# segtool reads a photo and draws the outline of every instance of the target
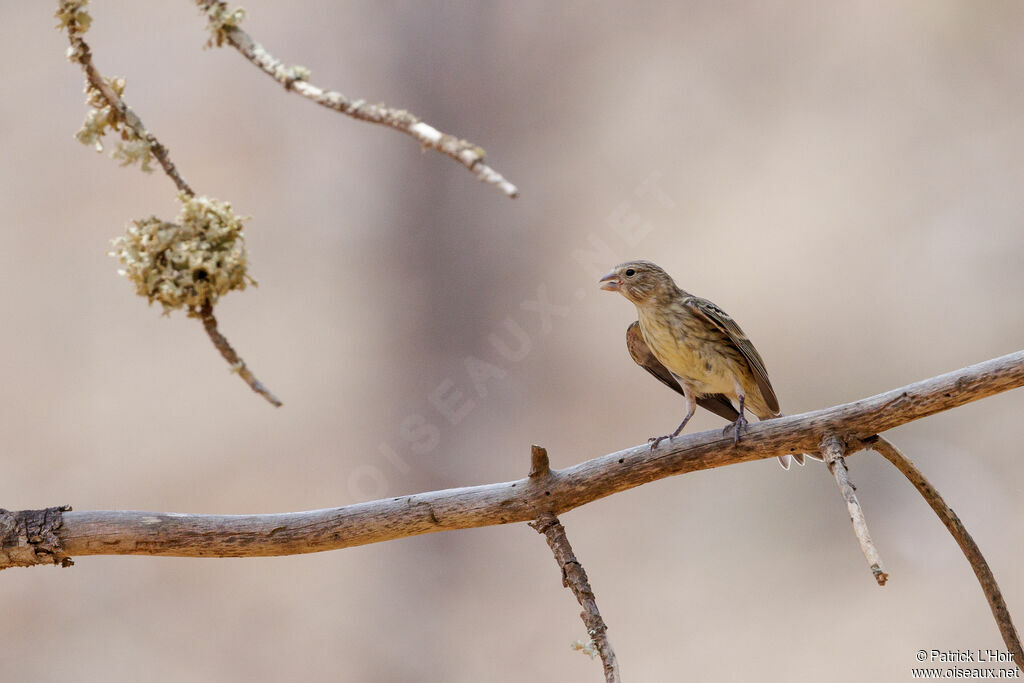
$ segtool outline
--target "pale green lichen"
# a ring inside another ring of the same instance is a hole
[[[119,122],[113,109],[100,90],[87,82],[86,87],[86,103],[90,107],[82,126],[75,134],[76,139],[83,144],[94,147],[98,153],[103,151],[102,138],[109,130],[117,131]],[[124,93],[125,81],[121,78],[104,78],[104,80],[119,97]]]
[[[221,46],[227,39],[227,34],[230,29],[237,28],[246,16],[246,11],[241,7],[230,9],[225,2],[212,2],[205,11],[208,21],[207,28],[211,35],[207,42],[205,47]]]
[[[56,29],[61,30],[70,30],[72,37],[79,38],[89,29],[92,19],[86,9],[89,0],[59,0],[57,10],[54,15],[58,22]]]
[[[118,258],[123,266],[119,273],[134,282],[137,294],[162,304],[165,314],[184,307],[190,316],[197,317],[202,306],[207,303],[213,304],[229,291],[257,284],[247,273],[247,256],[242,229],[245,218],[235,215],[229,203],[206,197],[179,194],[182,207],[175,223],[162,221],[154,216],[131,222],[124,235],[113,240],[114,249],[109,255]]]
[[[66,49],[65,56],[67,60],[73,63],[81,63],[82,59],[86,56],[87,52],[84,41],[80,40],[76,40]]]
[[[87,82],[86,93],[87,104],[90,108],[81,128],[75,134],[76,139],[83,144],[94,147],[97,152],[103,152],[103,137],[109,132],[116,132],[121,138],[111,156],[121,162],[122,167],[138,162],[142,171],[151,172],[150,163],[153,159],[150,142],[139,137],[134,129],[124,124],[123,120],[98,88]],[[104,81],[118,98],[123,96],[126,83],[123,78],[109,78],[103,77]]]
[[[579,651],[587,655],[592,659],[599,654],[595,641],[592,639],[585,644],[578,639],[570,644],[570,648],[574,650]]]
[[[148,173],[153,171],[153,168],[149,165],[153,158],[151,147],[148,141],[140,139],[133,135],[131,140],[117,142],[117,146],[110,156],[114,159],[119,161],[121,166],[127,166],[137,162],[141,170]]]

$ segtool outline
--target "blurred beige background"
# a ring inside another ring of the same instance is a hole
[[[627,301],[597,291],[596,278],[616,260],[652,257],[689,290],[712,299],[740,320],[765,358],[785,412],[796,413],[852,400],[1021,348],[1024,275],[1024,5],[1014,2],[688,3],[248,2],[245,28],[285,61],[310,67],[314,83],[410,109],[438,128],[478,142],[523,194],[511,202],[451,161],[394,132],[352,121],[287,93],[231,50],[203,50],[204,22],[191,2],[136,3],[95,1],[89,39],[103,73],[128,77],[127,97],[194,187],[253,217],[246,231],[257,289],[233,294],[217,308],[223,331],[286,406],[276,412],[232,376],[195,321],[147,307],[117,274],[107,246],[131,218],[177,213],[171,181],[120,167],[72,139],[84,115],[81,73],[64,59],[65,39],[53,29],[52,2],[0,5],[5,93],[0,100],[0,346],[1,506],[239,513],[309,509],[437,488],[514,479],[527,473],[529,443],[546,445],[557,467],[632,445],[677,425],[684,405],[628,359],[622,333],[635,314]],[[310,556],[239,561],[83,556],[72,570],[14,570],[0,574],[0,654],[6,681],[598,681],[601,666],[568,648],[584,631],[544,541],[524,525],[448,533]],[[586,506],[562,518],[594,584],[626,681],[908,681],[917,649],[1003,648],[981,591],[960,552],[916,492],[880,457],[857,455],[850,467],[891,578],[883,590],[870,578],[834,484],[819,463],[786,474],[771,460],[666,480]],[[1012,392],[898,429],[891,435],[944,492],[984,549],[1017,619],[1024,619],[1024,471],[1018,431],[1024,393]],[[457,426],[445,421],[428,396],[446,381],[475,403]],[[418,414],[440,431],[436,449],[417,454],[403,437],[401,422]],[[469,356],[495,363],[504,374],[477,393],[463,366]],[[526,331],[529,351],[518,361],[501,357],[489,336],[515,344],[507,319]],[[540,288],[563,311],[548,322],[523,306]],[[572,257],[593,240],[607,246],[590,268]],[[622,216],[642,222],[630,241],[612,226]],[[635,190],[653,176],[668,201]],[[720,419],[702,413],[691,429],[721,428]]]

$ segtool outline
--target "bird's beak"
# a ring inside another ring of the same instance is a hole
[[[618,274],[613,270],[609,272],[599,280],[599,285],[602,290],[615,292],[620,291],[622,281]]]

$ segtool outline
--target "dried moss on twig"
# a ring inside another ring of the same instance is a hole
[[[135,283],[136,294],[163,305],[165,314],[185,307],[191,317],[197,317],[205,303],[214,303],[230,291],[243,289],[249,284],[257,284],[247,273],[248,264],[243,232],[244,217],[236,216],[229,203],[205,197],[180,194],[178,199],[183,204],[176,223],[166,222],[154,216],[132,222],[124,235],[113,240],[114,250],[109,253],[120,260],[124,267],[118,272]]]

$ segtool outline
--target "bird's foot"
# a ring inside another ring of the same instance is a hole
[[[748,427],[748,422],[744,415],[741,413],[734,422],[723,429],[723,435],[727,435],[732,429],[733,433],[733,437],[734,445],[738,444],[740,439],[740,432]]]
[[[657,447],[660,442],[666,439],[671,440],[674,435],[661,435],[663,436],[651,437],[648,440],[650,445],[650,449],[652,450]]]

